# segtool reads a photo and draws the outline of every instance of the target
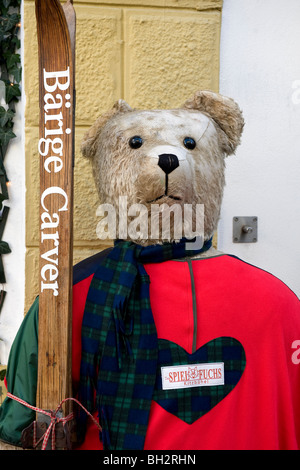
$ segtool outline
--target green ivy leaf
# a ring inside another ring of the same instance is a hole
[[[6,102],[9,104],[12,100],[17,101],[19,96],[21,96],[21,92],[18,84],[13,84],[9,82],[6,82]]]
[[[12,42],[11,36],[6,34],[5,35],[1,41],[0,44],[2,61],[1,59],[1,63],[2,62],[4,67],[6,68],[6,62],[9,56],[10,56],[15,53],[15,46]]]
[[[5,7],[3,3],[4,2],[0,2],[0,14],[2,15],[6,15],[8,11],[9,7]]]
[[[21,0],[7,0],[5,1],[10,1],[10,6],[12,7],[16,7],[20,6],[21,2]]]
[[[8,8],[11,2],[11,0],[3,0],[3,4],[5,8]]]
[[[7,60],[6,64],[8,69],[9,69],[15,65],[16,64],[20,63],[20,54],[11,54],[7,59]]]
[[[12,131],[11,129],[6,129],[0,128],[0,141],[2,145],[6,146],[9,142],[12,139],[16,137],[16,136]]]
[[[0,381],[3,381],[6,375],[6,369],[2,369],[0,372]]]
[[[0,254],[6,254],[11,253],[11,250],[7,242],[3,241],[0,241]]]
[[[0,127],[4,128],[8,121],[13,119],[15,113],[13,110],[9,109],[6,111],[1,105],[0,107]]]
[[[8,69],[9,74],[13,76],[15,81],[19,84],[21,80],[22,74],[22,69],[16,65],[14,65],[14,66]]]
[[[19,24],[20,19],[20,15],[16,13],[14,13],[10,15],[9,14],[5,17],[2,17],[4,28],[4,32],[8,32],[9,31],[15,27],[18,22]]]
[[[15,47],[15,49],[20,49],[21,45],[20,39],[16,36],[14,36],[11,40],[11,45],[12,43]]]

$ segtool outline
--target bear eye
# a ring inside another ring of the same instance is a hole
[[[194,139],[191,137],[185,137],[183,141],[184,146],[188,149],[192,150],[196,147],[196,143]]]
[[[129,144],[132,149],[136,149],[140,148],[143,144],[143,139],[139,136],[134,136],[130,138],[129,143]]]

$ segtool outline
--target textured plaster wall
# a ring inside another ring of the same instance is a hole
[[[84,133],[100,114],[110,108],[117,99],[122,98],[135,107],[158,108],[178,106],[197,89],[210,89],[218,92],[219,80],[219,49],[222,0],[145,0],[107,1],[91,0],[87,2],[73,0],[77,16],[76,70],[77,105],[76,112],[75,192],[74,211],[74,264],[108,246],[96,237],[96,210],[98,202],[89,164],[80,154],[80,142]],[[35,15],[34,0],[24,0],[24,22],[25,36],[24,51],[24,68],[26,103],[25,118],[26,198],[26,274],[25,311],[38,293],[39,196],[39,164],[37,147],[38,137],[38,71]]]

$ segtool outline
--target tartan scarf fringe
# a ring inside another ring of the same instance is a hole
[[[152,398],[154,392],[158,354],[158,339],[150,304],[149,285],[150,281],[143,264],[157,263],[201,253],[209,249],[212,244],[212,238],[195,250],[186,249],[186,243],[191,241],[184,239],[177,243],[169,243],[144,247],[128,241],[116,241],[113,249],[95,272],[88,292],[82,325],[82,352],[80,378],[79,401],[92,413],[96,406],[102,431],[100,435],[105,450],[139,450],[143,449]],[[77,415],[79,440],[83,440],[86,428],[86,415],[79,410]]]

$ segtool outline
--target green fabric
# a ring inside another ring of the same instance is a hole
[[[36,299],[25,317],[13,343],[10,353],[7,370],[8,370],[6,378],[8,391],[34,406],[36,402],[37,372],[38,350],[38,297]],[[0,408],[0,440],[16,446],[21,446],[21,433],[35,418],[35,412],[13,400],[6,397]]]

